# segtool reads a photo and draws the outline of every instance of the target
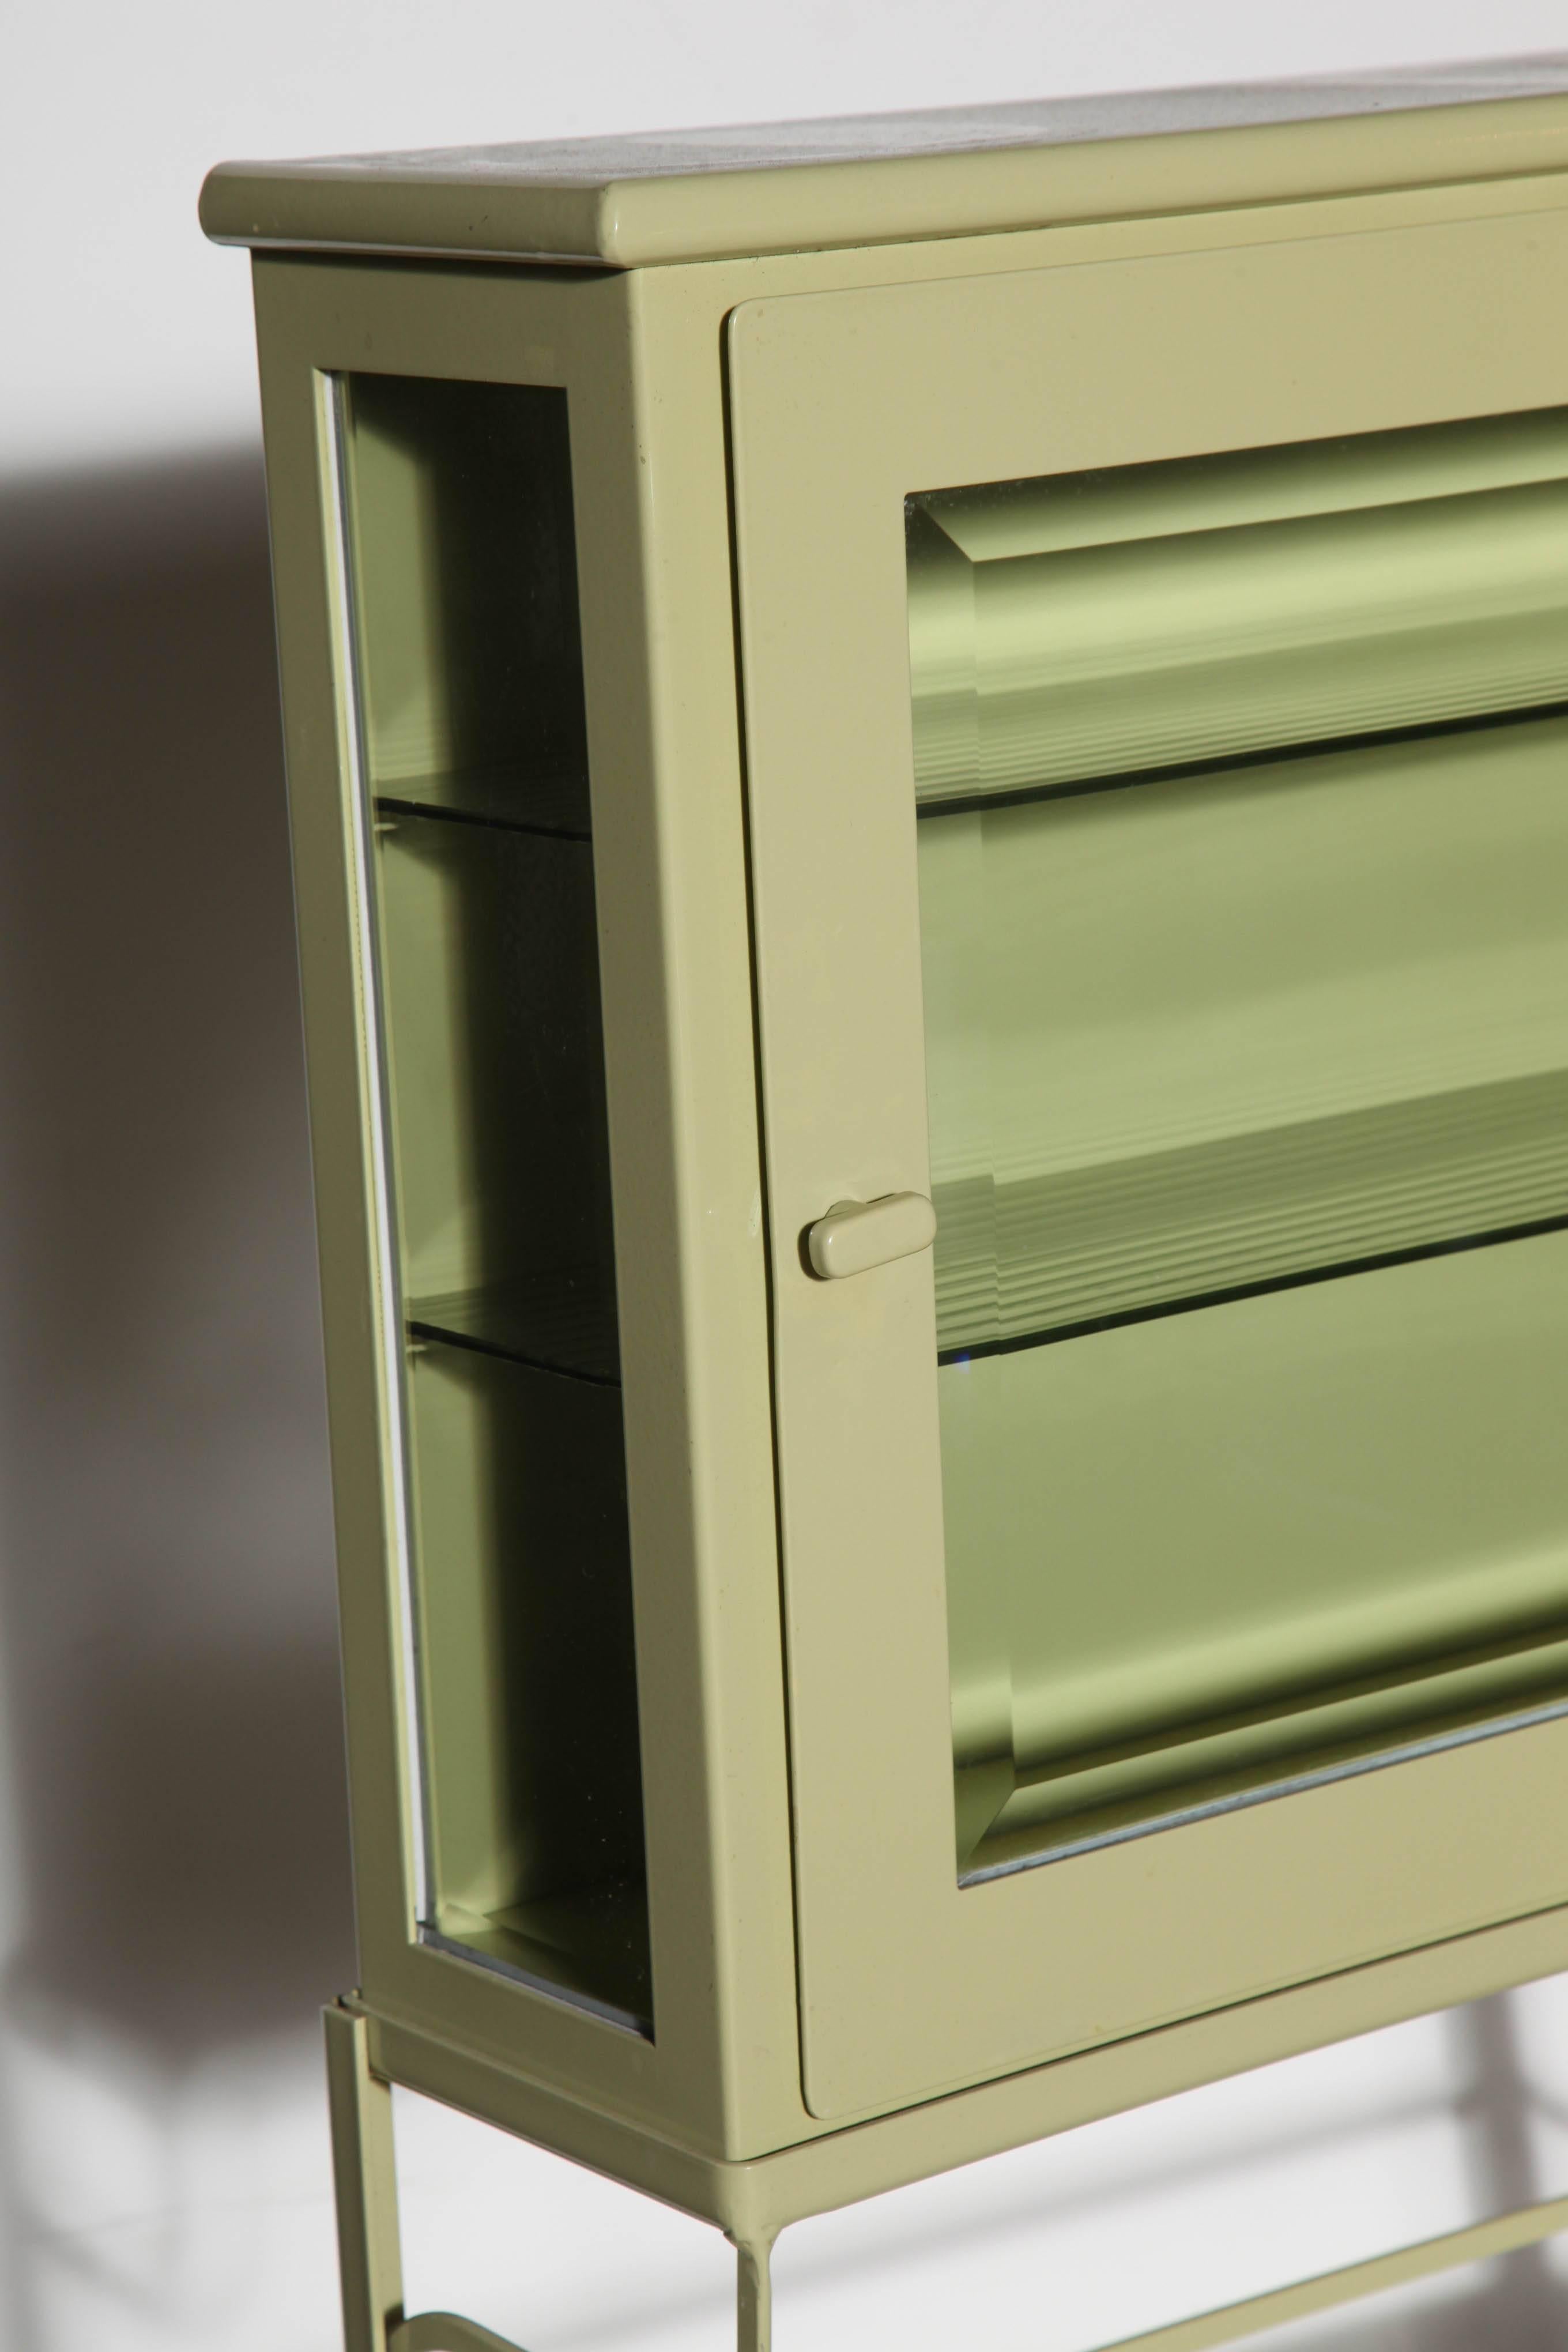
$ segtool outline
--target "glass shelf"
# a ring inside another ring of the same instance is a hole
[[[651,1974],[646,1893],[640,1878],[616,1882],[599,1879],[591,1886],[482,1916],[450,1903],[443,1907],[441,1924],[426,1933],[426,1941],[484,1955],[504,1971],[540,1990],[569,1991],[584,2006],[616,2023],[635,2029],[651,2016]]]
[[[541,1369],[604,1383],[619,1382],[618,1337],[613,1302],[595,1269],[554,1269],[481,1289],[412,1298],[405,1303],[405,1327],[413,1338],[426,1337],[473,1347]]]
[[[515,767],[497,766],[405,777],[376,790],[373,803],[378,818],[442,817],[586,841],[591,834],[586,773],[534,774]]]

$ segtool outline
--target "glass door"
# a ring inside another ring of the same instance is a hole
[[[1567,1308],[1568,1014],[1568,412],[1552,410],[925,494],[909,501],[910,667],[959,1869],[994,1874],[1266,1791],[1561,1702],[1568,1689],[1568,1576],[1553,1379]],[[1155,1496],[1166,1524],[1156,1553],[1145,1520]]]
[[[1076,267],[751,305],[731,321],[731,403],[775,1319],[775,1365],[807,2102],[843,2116],[1186,2018],[1568,1900],[1568,1853],[1542,1833],[1568,1766],[1568,334],[1533,290],[1568,255],[1562,214],[1205,248],[1122,260],[1067,249]],[[872,1210],[844,1278],[813,1229],[851,1202]],[[910,1192],[935,1204],[934,1248],[900,1209]]]

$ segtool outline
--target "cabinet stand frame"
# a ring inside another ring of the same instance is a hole
[[[391,2084],[371,2068],[367,2017],[339,2001],[323,2011],[345,2352],[522,2352],[522,2347],[465,2317],[443,2311],[407,2315],[404,2312]],[[734,2242],[737,2260],[737,2352],[771,2352],[771,2236]]]
[[[471,2320],[445,2311],[404,2315],[390,2081],[373,2071],[366,2015],[340,2002],[324,2011],[335,2192],[346,2352],[523,2352],[523,2348]],[[1107,2345],[1100,2352],[1197,2352],[1448,2270],[1498,2257],[1568,2231],[1567,2196],[1525,2207]],[[732,2240],[737,2256],[736,2352],[772,2352],[771,2236]]]

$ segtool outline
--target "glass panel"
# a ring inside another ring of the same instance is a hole
[[[1555,413],[921,496],[909,502],[910,635],[960,1874],[975,1877],[1367,1760],[1568,1699],[1568,1499],[1556,1435],[1568,1395],[1568,422]]]
[[[930,494],[910,501],[910,561],[917,793],[921,802],[1038,786],[1553,702],[1568,695],[1568,418],[1553,412]]]
[[[1077,796],[955,812],[920,825],[931,1140],[939,1217],[937,1315],[943,1352],[1047,1331],[1556,1216],[1568,1202],[1568,995],[1563,892],[1568,856],[1568,719],[1553,719]]]
[[[426,1855],[426,1935],[629,2023],[652,2020],[603,1048],[565,404],[559,390],[354,376],[341,386],[362,738],[374,844],[377,994],[400,1307],[405,1333],[405,1413]]]
[[[431,804],[586,834],[589,824],[585,736],[565,393],[548,389],[358,374],[345,384],[351,467],[360,693],[365,756],[378,796],[393,804]]]
[[[391,1072],[405,1312],[414,1327],[460,1335],[550,1369],[615,1381],[618,1363],[591,846],[589,842],[400,813],[377,824],[384,1006]]]

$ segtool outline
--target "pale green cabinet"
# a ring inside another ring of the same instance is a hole
[[[327,1324],[363,1982],[330,2020],[352,2352],[474,2352],[481,2331],[400,2311],[384,2086],[423,2089],[719,2222],[740,2246],[742,2332],[766,2340],[768,2244],[785,2221],[1168,2091],[1568,1964],[1568,99],[1539,64],[1489,82],[1290,88],[641,141],[219,169],[203,197],[210,234],[254,247]],[[1418,2267],[1488,2251],[1485,2230],[1425,2250]]]

